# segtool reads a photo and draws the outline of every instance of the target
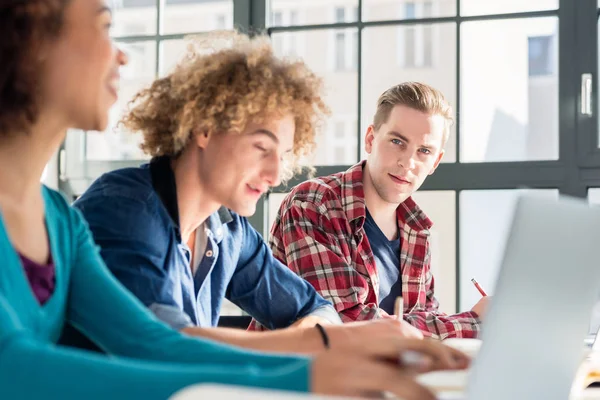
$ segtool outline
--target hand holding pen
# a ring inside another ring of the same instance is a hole
[[[476,314],[479,319],[482,320],[487,310],[490,297],[486,293],[479,284],[473,277],[471,281],[482,296],[482,298],[472,307],[471,311]]]

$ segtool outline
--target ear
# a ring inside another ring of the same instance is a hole
[[[210,135],[208,131],[192,130],[192,134],[194,137],[195,142],[198,147],[202,149],[206,149],[210,140],[211,135]]]
[[[373,125],[369,125],[365,136],[365,150],[367,154],[371,154],[372,150],[374,137],[375,133],[375,130]]]
[[[428,175],[432,175],[435,171],[439,165],[445,153],[445,150],[441,150],[434,164],[434,165]]]

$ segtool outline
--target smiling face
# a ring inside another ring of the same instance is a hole
[[[393,204],[400,204],[415,192],[422,184],[428,175],[433,174],[444,154],[443,147],[445,134],[447,127],[444,117],[440,115],[433,115],[402,105],[396,105],[392,109],[387,120],[376,131],[373,125],[369,126],[365,140],[365,149],[368,154],[367,161],[367,173],[378,195],[383,201]]]
[[[295,124],[293,116],[289,114],[282,117],[266,118],[261,123],[251,123],[240,133],[221,133],[205,135],[201,134],[197,136],[195,144],[199,147],[202,154],[199,173],[200,181],[206,193],[210,193],[212,200],[230,209],[242,216],[252,216],[256,210],[256,204],[260,197],[271,187],[279,185],[282,171],[282,163],[286,153],[291,152],[294,144]]]
[[[127,56],[113,45],[109,32],[112,20],[111,12],[104,0],[71,0],[64,13],[64,25],[58,38],[49,44],[44,54],[41,82],[41,106],[54,110],[60,110],[67,120],[70,126],[85,130],[104,130],[108,123],[108,110],[116,102],[119,83],[119,67],[127,64]]]

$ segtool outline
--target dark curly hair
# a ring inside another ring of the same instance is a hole
[[[70,0],[1,0],[0,5],[0,135],[18,131],[27,131],[36,120],[38,115],[39,68],[42,63],[40,56],[40,50],[44,44],[58,36],[62,26],[65,9]]]

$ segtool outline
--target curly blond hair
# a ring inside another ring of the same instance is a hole
[[[140,131],[143,135],[142,150],[151,156],[167,155],[174,156],[180,154],[195,132],[211,133],[242,132],[250,122],[258,123],[267,118],[293,114],[295,121],[294,149],[281,178],[288,178],[300,169],[298,160],[313,151],[315,144],[315,135],[329,111],[322,98],[323,82],[302,61],[277,57],[274,53],[269,38],[263,35],[252,38],[242,34],[230,32],[215,32],[197,38],[192,42],[185,57],[169,75],[153,82],[150,87],[138,92],[129,104],[130,110],[120,123],[132,131]]]

